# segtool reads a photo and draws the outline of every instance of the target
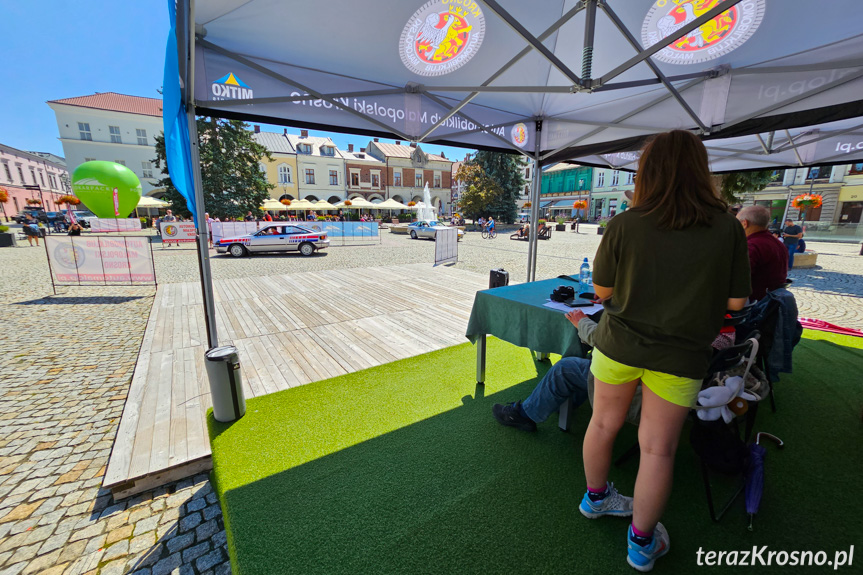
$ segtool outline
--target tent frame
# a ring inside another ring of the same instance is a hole
[[[727,0],[645,49],[605,0],[581,0],[536,37],[495,0],[479,0],[526,43],[525,47],[478,86],[427,86],[411,83],[403,87],[382,84],[380,89],[335,93],[323,93],[205,39],[206,31],[203,26],[196,29],[194,0],[180,0],[177,4],[177,44],[182,96],[188,119],[196,211],[199,259],[208,338],[211,347],[218,344],[210,267],[196,124],[196,111],[220,118],[248,118],[283,125],[313,126],[301,122],[242,113],[240,108],[253,104],[269,104],[321,100],[368,123],[369,127],[349,130],[354,133],[395,138],[415,142],[433,142],[465,147],[465,143],[452,139],[472,133],[485,132],[514,152],[529,157],[533,162],[535,175],[531,192],[531,232],[528,254],[528,282],[535,279],[537,252],[537,224],[543,166],[586,154],[581,150],[566,151],[609,128],[659,132],[662,128],[625,124],[626,120],[672,97],[694,122],[699,135],[716,137],[734,125],[741,136],[755,133],[757,126],[750,126],[752,120],[863,76],[863,69],[853,72],[787,100],[775,103],[726,124],[707,126],[683,97],[683,93],[705,81],[727,74],[755,74],[810,71],[839,66],[851,68],[863,66],[863,59],[857,58],[838,63],[764,67],[730,70],[710,70],[667,77],[651,59],[655,54],[737,4],[742,0]],[[486,92],[535,93],[587,93],[654,85],[662,87],[662,95],[610,122],[544,116],[519,118],[517,114],[505,123],[484,125],[465,113],[464,108],[479,95]],[[196,49],[199,45],[306,93],[299,96],[283,96],[219,102],[219,109],[198,108],[194,97]],[[442,108],[440,119],[418,134],[410,135],[341,102],[339,98],[396,94],[422,96]],[[634,48],[636,54],[598,78],[591,77],[597,9],[602,10],[625,40]],[[537,52],[570,82],[570,86],[491,86],[493,82],[533,50]],[[580,77],[542,43],[583,10],[585,14],[585,28]],[[728,151],[745,161],[775,165],[758,158],[793,149],[800,165],[805,164],[798,148],[798,144],[813,143],[819,139],[799,143],[785,130],[788,140],[774,149],[774,131],[794,126],[772,126],[766,143],[758,132],[759,148]],[[557,149],[542,152],[541,138],[544,119],[596,127]],[[534,122],[534,147],[532,151],[523,150],[492,130],[518,122]],[[614,79],[643,62],[656,78],[614,83]],[[477,127],[434,137],[453,116],[470,122]],[[467,93],[457,101],[447,102],[440,93]],[[315,128],[348,131],[343,126],[314,124]],[[849,114],[855,110],[843,108],[836,115]],[[625,140],[631,144],[643,136]],[[853,132],[857,127],[837,133]]]

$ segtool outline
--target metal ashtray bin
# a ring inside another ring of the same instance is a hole
[[[210,386],[214,416],[217,421],[224,422],[229,422],[237,420],[245,414],[246,407],[242,384],[239,358],[237,348],[233,346],[221,346],[208,350],[205,354],[205,363]]]

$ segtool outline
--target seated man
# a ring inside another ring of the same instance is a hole
[[[568,399],[572,398],[574,407],[578,407],[592,394],[593,378],[590,372],[591,359],[576,357],[563,357],[553,365],[526,400],[503,405],[495,404],[492,409],[493,415],[499,423],[525,431],[536,431],[536,424],[544,421]],[[579,310],[574,310],[566,314],[567,319],[578,329],[579,337],[585,344],[593,346],[593,332],[598,324]],[[633,400],[626,420],[636,423],[640,414],[641,398],[641,390],[639,386]]]
[[[739,211],[737,217],[744,229],[747,239],[751,273],[752,292],[750,296],[750,301],[758,301],[765,297],[768,291],[772,291],[782,286],[786,281],[788,265],[788,251],[768,230],[770,211],[764,206],[747,206]]]
[[[528,237],[530,232],[530,225],[528,224],[524,224],[519,228],[518,235],[520,237]]]

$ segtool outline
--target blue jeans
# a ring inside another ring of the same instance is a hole
[[[794,255],[797,249],[797,245],[796,243],[792,245],[785,244],[789,254],[788,265],[789,270],[793,268]]]
[[[588,399],[588,380],[591,363],[589,359],[574,357],[564,357],[552,366],[530,395],[522,404],[525,413],[535,422],[539,423],[544,421],[562,405],[567,399],[572,398],[574,407],[578,407]]]

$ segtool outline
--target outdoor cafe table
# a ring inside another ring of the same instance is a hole
[[[484,384],[486,365],[486,336],[491,335],[520,347],[525,347],[538,353],[543,357],[551,353],[567,356],[584,357],[586,352],[575,328],[562,312],[545,306],[552,291],[560,285],[571,285],[578,291],[578,282],[559,278],[483,290],[476,293],[465,337],[477,346],[477,366],[476,379],[478,384]],[[560,408],[560,426],[566,428],[569,409]]]

